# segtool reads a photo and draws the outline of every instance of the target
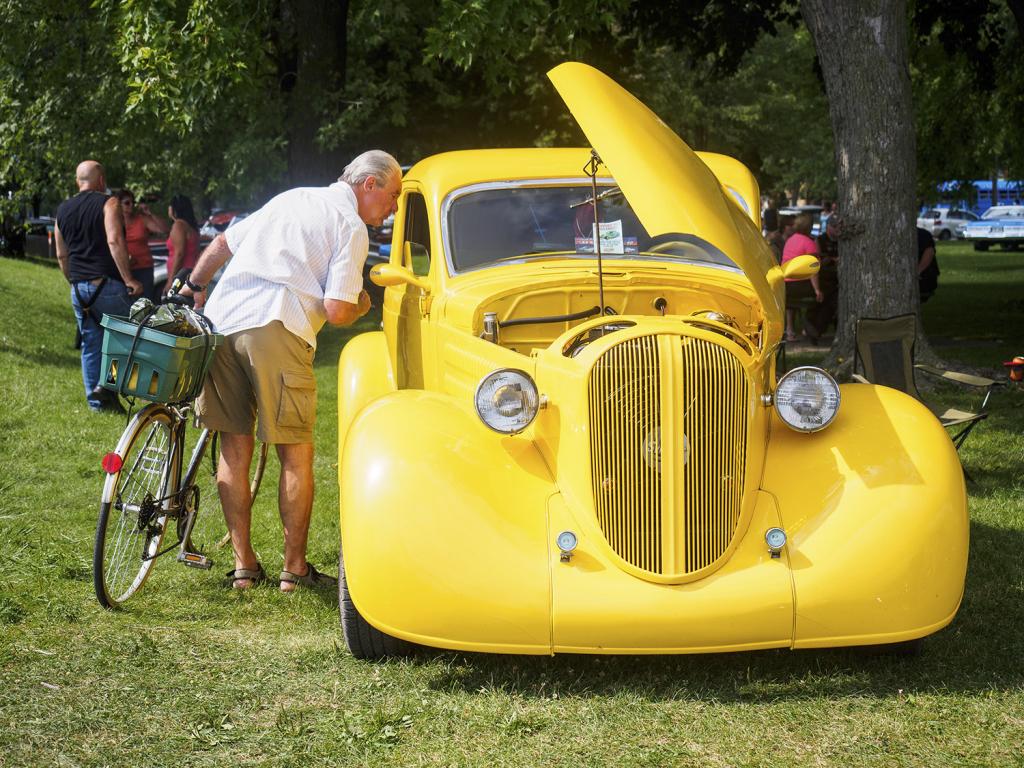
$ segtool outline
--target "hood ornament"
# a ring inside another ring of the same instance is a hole
[[[662,471],[662,454],[660,430],[660,426],[656,426],[648,432],[641,443],[641,453],[644,461],[647,466],[659,473]],[[690,444],[687,436],[682,434],[682,465],[684,466],[688,463],[690,455]]]

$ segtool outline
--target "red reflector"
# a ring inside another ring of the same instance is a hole
[[[104,471],[109,474],[113,474],[119,472],[123,465],[123,459],[116,453],[107,453],[103,458],[101,464]]]

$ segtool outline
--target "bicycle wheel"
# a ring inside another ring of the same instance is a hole
[[[168,524],[168,510],[173,504],[166,499],[177,487],[180,477],[180,462],[173,453],[175,416],[166,408],[154,403],[138,413],[123,433],[115,451],[104,458],[104,467],[108,472],[103,491],[94,547],[93,571],[95,591],[100,604],[107,608],[116,608],[140,589],[152,570]]]
[[[260,487],[266,466],[268,450],[268,444],[260,442],[258,449],[254,458],[254,463],[250,485],[250,493],[253,504],[254,503]]]

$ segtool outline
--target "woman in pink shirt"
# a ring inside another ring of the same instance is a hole
[[[786,318],[786,339],[792,341],[797,339],[795,327],[797,309],[794,302],[812,296],[812,290],[816,301],[820,303],[825,299],[819,285],[818,276],[814,275],[809,280],[786,280]],[[798,215],[794,221],[794,233],[785,241],[781,261],[782,265],[800,255],[809,255],[818,256],[818,247],[814,239],[810,236],[812,228],[812,217],[807,213]],[[817,341],[818,331],[805,323],[805,334],[813,341]]]
[[[198,226],[191,201],[186,195],[174,195],[169,208],[169,215],[173,222],[167,244],[168,250],[167,273],[169,283],[180,269],[192,269],[197,262],[199,237]]]

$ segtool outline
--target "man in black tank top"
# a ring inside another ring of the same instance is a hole
[[[132,298],[141,295],[142,286],[131,274],[124,236],[124,226],[119,204],[116,199],[106,194],[106,182],[103,168],[97,161],[87,160],[78,165],[75,178],[80,192],[57,208],[55,230],[57,257],[64,275],[71,287],[71,300],[82,339],[81,360],[83,382],[88,406],[95,411],[121,408],[115,395],[99,386],[103,331],[100,320],[104,314],[128,316]]]

